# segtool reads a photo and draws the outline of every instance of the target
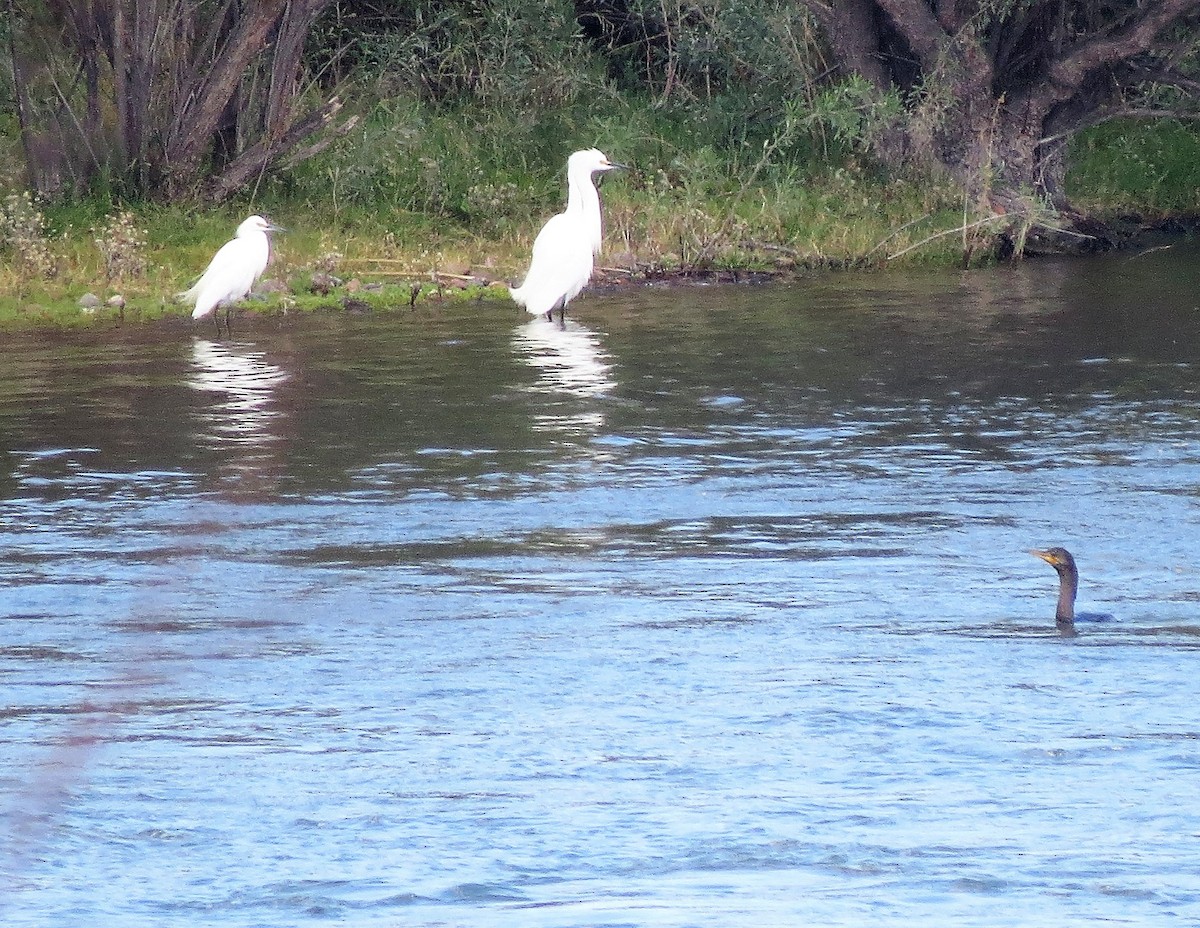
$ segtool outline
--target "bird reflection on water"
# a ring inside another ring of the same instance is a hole
[[[537,372],[538,380],[534,389],[552,398],[571,397],[582,400],[594,400],[607,394],[618,385],[612,375],[613,364],[597,333],[572,319],[551,324],[542,319],[533,319],[514,330],[512,342],[516,354]],[[593,403],[565,412],[556,406],[554,412],[543,414],[538,420],[541,428],[558,431],[578,429],[593,431],[601,427],[604,421],[603,410]]]
[[[241,478],[258,478],[243,484],[246,489],[258,486],[265,477],[270,482],[278,464],[276,447],[283,438],[281,426],[285,413],[278,402],[278,390],[288,379],[287,372],[269,360],[249,343],[195,339],[192,346],[191,369],[185,383],[194,390],[214,398],[201,409],[197,437],[201,444],[212,449],[237,452],[221,469],[227,474]]]
[[[196,339],[193,343],[191,372],[187,382],[192,389],[203,392],[224,394],[225,400],[211,407],[211,430],[222,442],[247,443],[261,441],[269,431],[268,426],[280,413],[272,405],[276,388],[288,377],[282,369],[266,360],[263,353],[238,343],[221,343],[206,339]]]
[[[549,389],[581,396],[600,396],[617,386],[611,375],[612,367],[611,359],[594,331],[573,320],[551,325],[535,319],[519,327],[514,334],[514,344],[527,363],[539,371],[539,384]]]

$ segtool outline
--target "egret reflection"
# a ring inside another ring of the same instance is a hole
[[[612,364],[596,333],[574,320],[565,320],[560,323],[551,323],[539,318],[530,321],[517,329],[514,336],[514,345],[523,359],[539,372],[539,387],[581,396],[597,396],[606,393],[617,385],[611,376]]]
[[[612,375],[613,366],[596,333],[572,319],[553,323],[538,317],[517,328],[512,339],[516,354],[537,372],[537,382],[533,389],[554,402],[551,408],[536,419],[541,428],[558,431],[580,429],[591,432],[603,425],[603,410],[591,404],[581,405],[578,400],[593,400],[604,396],[617,385]]]
[[[267,360],[264,354],[247,343],[225,342],[197,339],[193,341],[191,370],[186,380],[187,385],[198,392],[212,395],[199,412],[199,439],[201,444],[213,449],[237,451],[236,456],[222,467],[224,471],[243,478],[248,476],[267,477],[275,470],[275,446],[282,438],[282,421],[285,415],[278,402],[277,390],[289,377],[283,369]]]

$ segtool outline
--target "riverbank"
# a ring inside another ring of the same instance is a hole
[[[319,161],[265,185],[252,196],[218,209],[137,205],[122,209],[97,199],[45,207],[13,193],[2,201],[5,247],[0,255],[0,325],[7,328],[131,323],[189,314],[173,295],[187,288],[245,215],[259,211],[291,230],[277,238],[272,264],[245,312],[367,311],[409,307],[428,301],[506,301],[506,285],[521,280],[535,233],[565,199],[561,165],[548,159],[514,170],[501,159],[493,166],[478,151],[462,157],[474,167],[454,166],[465,176],[450,180],[447,165],[402,196],[384,197],[385,178],[377,128]],[[1000,233],[1012,227],[1013,217],[983,213],[951,186],[932,178],[887,176],[865,159],[845,152],[824,158],[770,157],[720,160],[712,150],[689,152],[665,144],[660,134],[655,143],[626,141],[633,169],[604,183],[606,237],[595,286],[695,278],[745,280],[806,275],[835,269],[971,265],[996,261]],[[1077,143],[1070,192],[1073,200],[1132,239],[1148,231],[1185,232],[1196,228],[1200,202],[1186,155],[1195,138],[1180,128],[1129,126],[1122,132],[1106,126]],[[365,175],[352,190],[342,172],[357,162]]]
[[[298,231],[281,235],[271,265],[251,296],[237,308],[236,315],[282,316],[293,313],[394,311],[426,306],[510,302],[506,286],[521,279],[525,259],[522,242],[491,243],[466,237],[439,236],[422,247],[401,247],[384,234],[377,239],[359,232],[347,233],[336,250],[332,234],[295,215],[289,220]],[[0,298],[0,328],[61,328],[148,323],[166,319],[186,320],[191,308],[175,298],[220,244],[219,236],[206,235],[189,244],[164,244],[150,250],[145,271],[137,276],[115,277],[104,274],[102,256],[89,256],[87,243],[62,238],[58,245],[81,259],[65,274],[43,281],[23,279]],[[799,278],[850,268],[884,270],[893,267],[960,265],[966,251],[946,233],[914,247],[913,232],[907,228],[876,246],[861,252],[825,253],[818,247],[805,254],[784,246],[761,244],[731,256],[727,251],[705,264],[687,264],[661,253],[627,251],[602,255],[589,289],[614,290],[632,286],[713,283],[740,284]],[[1128,247],[1151,247],[1193,234],[1200,228],[1198,216],[1148,217],[1124,215]],[[976,252],[976,265],[990,260]]]
[[[341,306],[378,308],[435,299],[507,298],[505,286],[523,277],[531,244],[542,223],[562,206],[562,179],[552,178],[549,193],[498,191],[493,210],[474,216],[437,215],[392,206],[377,210],[291,194],[199,211],[153,206],[104,215],[97,204],[85,203],[45,210],[10,197],[8,227],[24,230],[0,272],[0,325],[73,325],[114,317],[129,321],[187,313],[172,297],[191,283],[246,213],[263,212],[290,231],[276,237],[273,259],[253,304],[265,311],[309,311]],[[857,164],[813,176],[736,185],[736,179],[698,191],[684,175],[674,176],[654,164],[638,166],[604,185],[606,236],[598,276],[605,282],[714,274],[783,274],[849,266],[883,265],[890,260],[943,263],[954,259],[950,236],[935,234],[953,226],[960,213],[950,189],[911,181],[881,179]]]

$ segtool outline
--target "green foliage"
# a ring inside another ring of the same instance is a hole
[[[823,139],[831,138],[841,145],[863,152],[868,152],[886,130],[903,117],[903,107],[898,94],[894,92],[882,97],[869,81],[858,75],[853,75],[826,87],[814,98],[812,106],[806,117],[806,124]]]
[[[359,0],[339,0],[327,12],[317,31],[324,36],[324,58],[344,54],[354,62],[353,76],[361,85],[372,87],[380,99],[400,97],[451,103],[469,98],[479,106],[558,107],[598,88],[603,70],[578,40],[578,28],[571,5],[557,0],[454,0],[448,3],[421,2],[380,6]]]
[[[369,210],[395,215],[416,213],[459,222],[480,222],[493,228],[533,207],[528,179],[530,154],[551,143],[544,137],[552,116],[537,126],[471,107],[439,107],[413,102],[401,105],[379,104],[357,131],[342,139],[325,154],[273,180],[267,187],[268,196],[302,199],[308,203],[326,202],[336,214]]]
[[[528,245],[542,221],[562,206],[565,193],[564,163],[571,150],[594,145],[631,166],[630,172],[605,179],[608,250],[640,265],[665,269],[840,264],[861,260],[897,227],[926,214],[954,224],[961,205],[954,190],[939,183],[890,179],[834,139],[815,145],[803,103],[791,103],[773,120],[753,124],[733,118],[737,101],[728,95],[718,98],[728,106],[707,118],[688,107],[661,107],[648,100],[621,103],[605,98],[531,120],[516,114],[418,104],[377,110],[361,135],[303,167],[271,192],[285,200],[300,196],[307,210],[335,201],[346,224],[374,221],[389,229],[420,227],[440,241],[483,238],[511,280],[521,271]],[[900,246],[916,240],[901,235]],[[936,248],[913,257],[926,259]]]
[[[1113,210],[1186,213],[1200,213],[1200,127],[1171,120],[1131,120],[1112,121],[1084,132],[1074,141],[1069,158],[1068,194],[1081,204]]]
[[[595,47],[604,55],[610,73],[619,80],[623,89],[648,92],[662,101],[706,101],[730,91],[752,95],[760,104],[810,94],[817,74],[824,70],[811,19],[801,4],[772,0],[629,0],[623,3],[586,2],[577,4],[586,11],[582,19]]]
[[[425,216],[495,235],[522,234],[531,216],[544,215],[562,202],[562,166],[569,151],[593,145],[664,176],[696,178],[688,186],[724,196],[770,178],[777,168],[790,177],[822,157],[836,162],[881,128],[889,101],[872,101],[858,82],[820,97],[821,110],[808,115],[809,101],[818,98],[815,73],[824,71],[810,19],[798,5],[777,0],[632,0],[622,3],[555,0],[462,0],[386,5],[364,0],[337,0],[322,25],[325,46],[345,46],[360,84],[374,95],[362,125],[323,156],[274,180],[267,194],[332,204],[335,216],[353,216],[369,210],[382,217]],[[693,160],[700,170],[681,168]]]

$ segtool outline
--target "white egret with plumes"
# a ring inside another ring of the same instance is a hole
[[[594,180],[594,175],[626,167],[611,161],[597,148],[576,151],[568,159],[568,196],[566,209],[548,220],[535,239],[530,266],[521,287],[510,288],[511,297],[530,313],[551,318],[555,309],[565,312],[566,305],[579,294],[592,276],[595,258],[601,250],[603,228],[600,198]]]
[[[261,216],[251,215],[239,225],[233,239],[223,245],[216,253],[205,271],[195,285],[179,295],[180,299],[194,303],[192,318],[197,320],[216,313],[217,308],[223,304],[226,308],[226,327],[229,323],[229,306],[246,296],[267,267],[271,253],[270,233],[284,230]]]

